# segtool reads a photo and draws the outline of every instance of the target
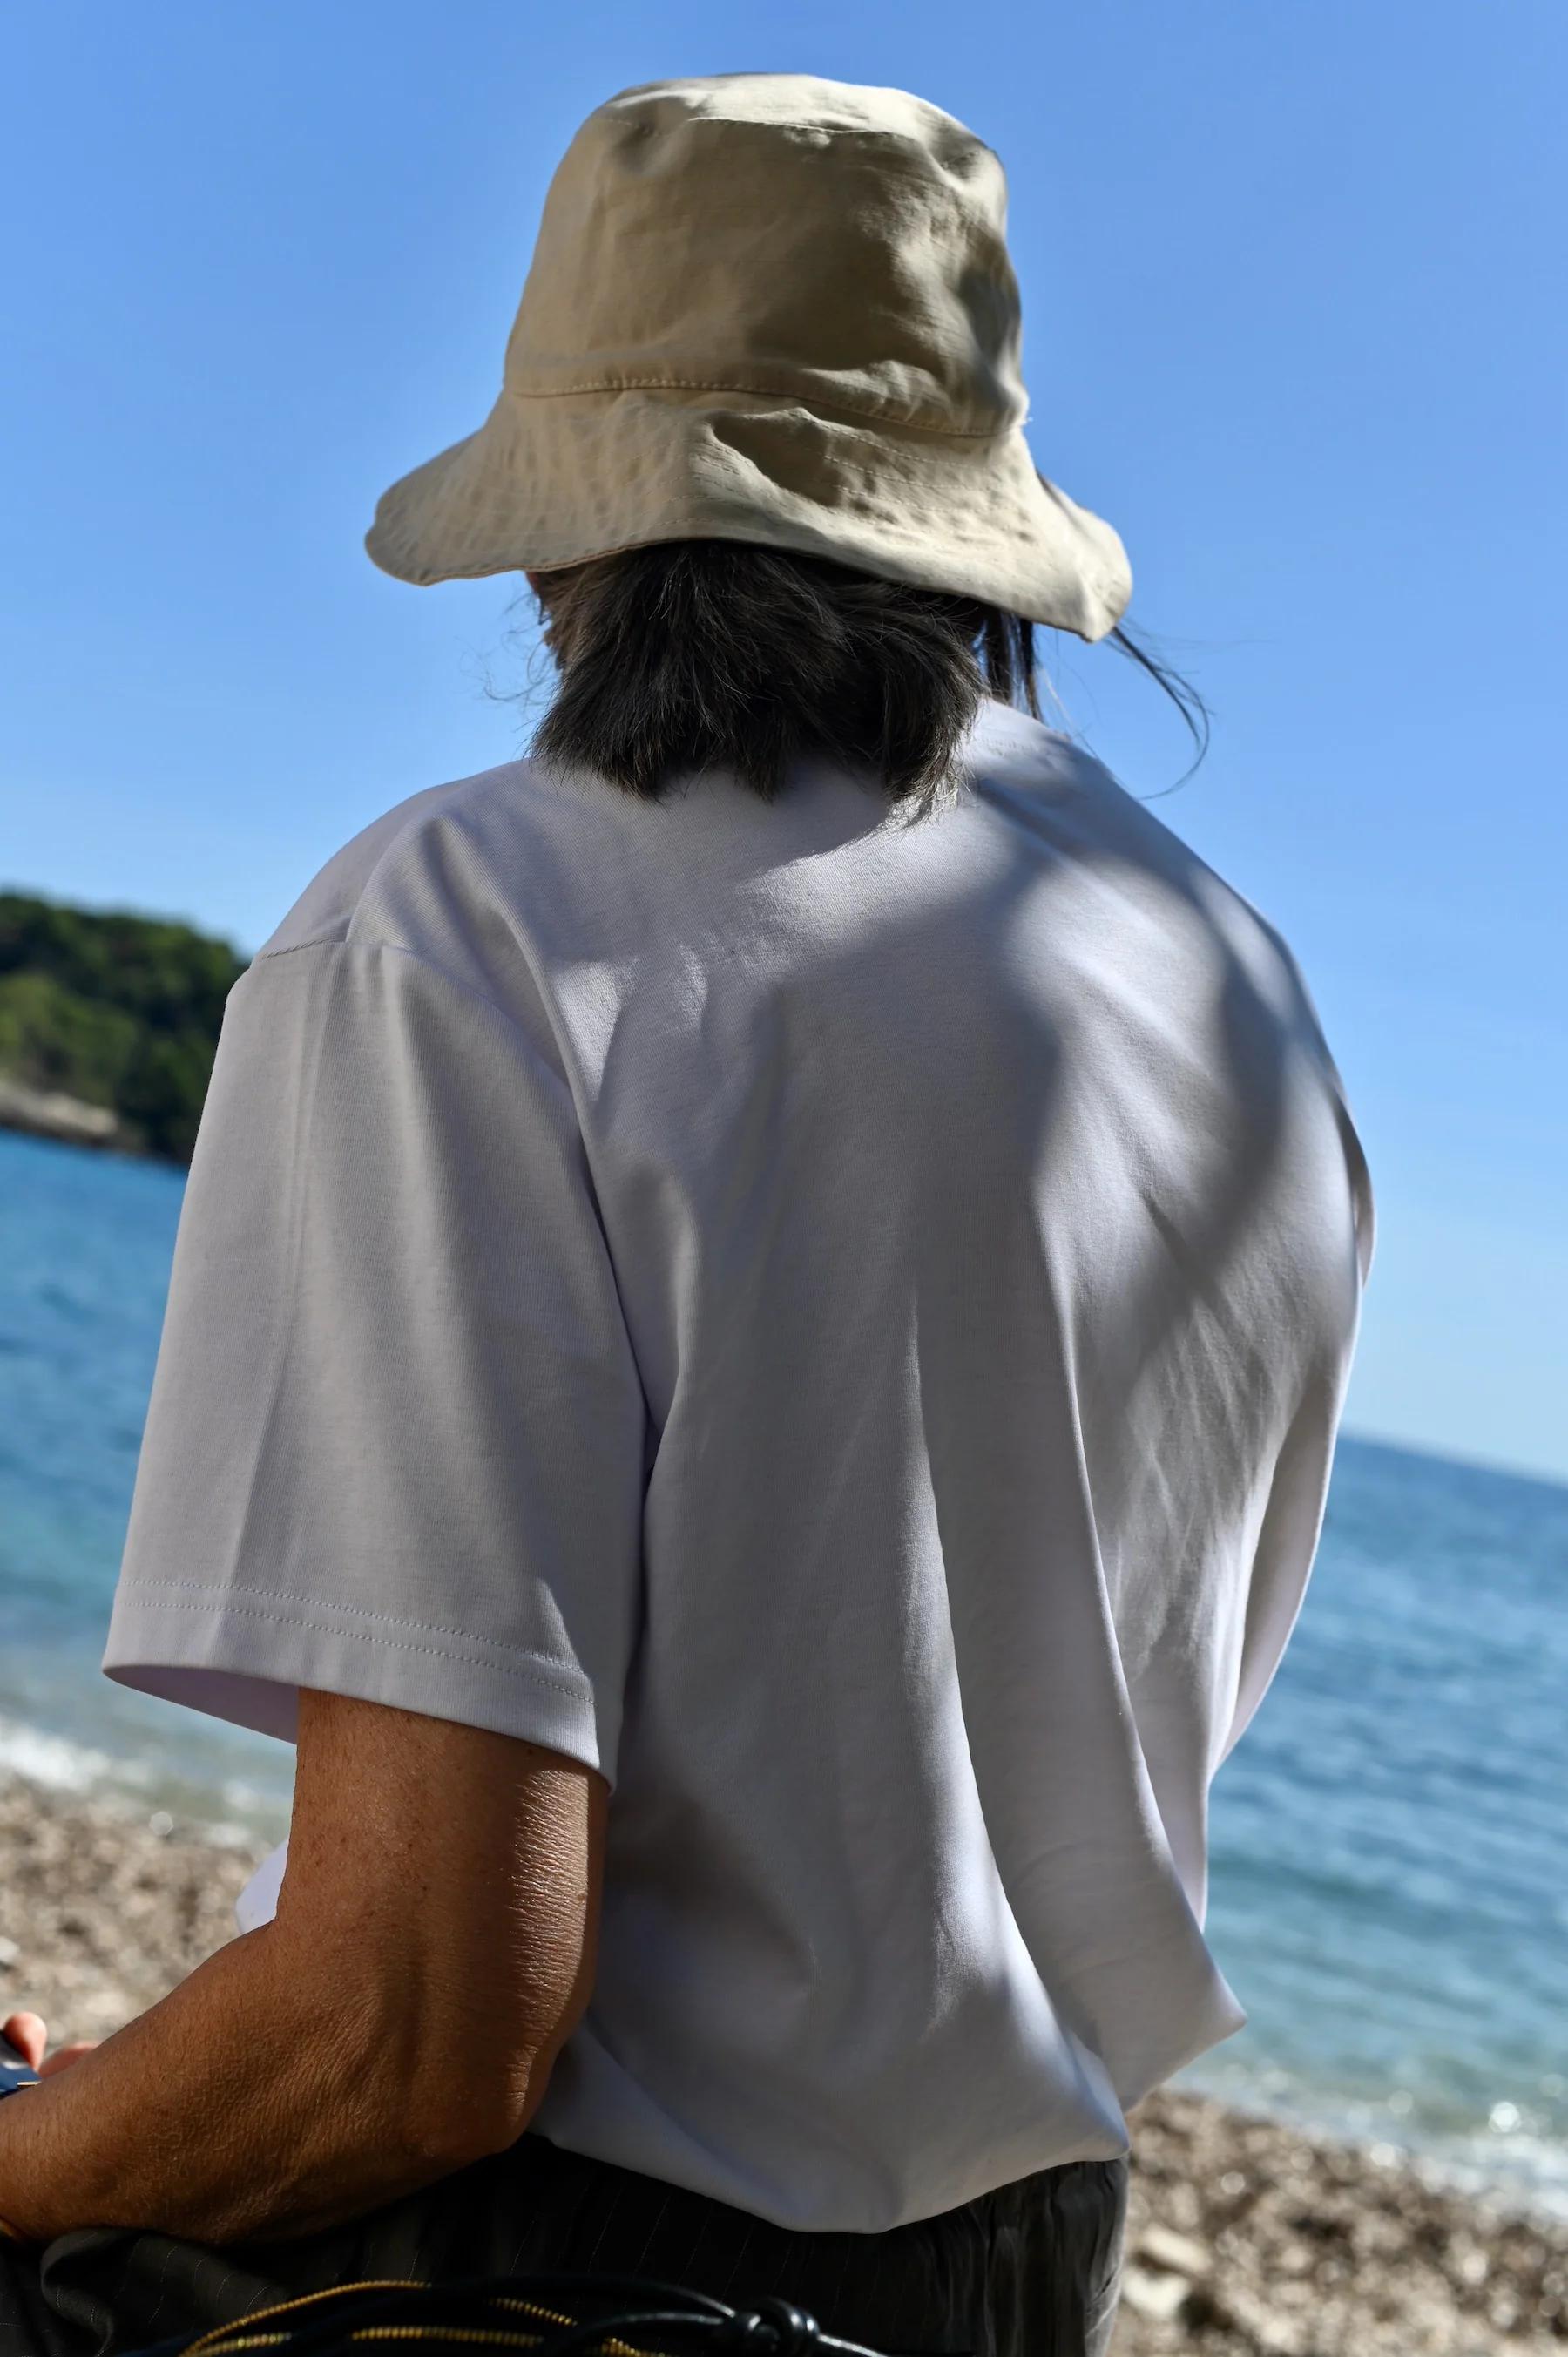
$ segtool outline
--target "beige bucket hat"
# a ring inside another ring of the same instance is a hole
[[[502,390],[482,427],[396,482],[381,498],[365,545],[382,570],[414,584],[563,565],[676,537],[749,541],[836,560],[894,579],[964,594],[1094,640],[1112,630],[1129,602],[1132,575],[1118,534],[1038,475],[1025,437],[1018,292],[1004,242],[1006,185],[998,157],[956,119],[907,92],[787,74],[734,74],[640,85],[615,96],[587,117],[555,173],[505,360]]]

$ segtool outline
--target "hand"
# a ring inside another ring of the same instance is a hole
[[[24,2011],[12,2014],[0,2024],[0,2032],[42,2078],[47,2078],[61,2071],[91,2050],[101,2041],[93,2040],[78,2041],[64,2046],[46,2060],[47,2030],[44,2021],[35,2013]]]

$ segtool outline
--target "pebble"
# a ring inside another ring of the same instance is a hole
[[[1180,2275],[1149,2271],[1132,2262],[1124,2269],[1122,2296],[1124,2313],[1155,2322],[1168,2322],[1178,2317],[1187,2299],[1190,2287]]]
[[[1137,2242],[1137,2255],[1155,2267],[1192,2278],[1202,2277],[1208,2270],[1212,2255],[1205,2244],[1155,2222],[1144,2228]]]

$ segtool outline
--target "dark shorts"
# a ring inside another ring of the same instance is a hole
[[[532,2134],[510,2151],[350,2223],[295,2242],[210,2248],[152,2233],[93,2230],[65,2234],[38,2254],[0,2244],[0,2350],[5,2357],[108,2357],[217,2325],[283,2298],[364,2278],[434,2280],[528,2271],[646,2275],[741,2304],[769,2293],[810,2309],[825,2330],[880,2351],[974,2352],[977,2357],[1103,2357],[1114,2319],[1128,2183],[1126,2161],[1076,2162],[1016,2181],[950,2212],[879,2234],[794,2232],[658,2180],[561,2150]]]

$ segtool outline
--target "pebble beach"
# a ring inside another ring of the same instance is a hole
[[[1444,2189],[1386,2147],[1354,2150],[1173,2089],[1148,2100],[1136,2117],[1126,2287],[1113,2357],[1159,2357],[1175,2351],[1228,2357],[1509,2357],[1560,2351],[1568,2341],[1568,2227]],[[258,1854],[241,1840],[215,1846],[209,1832],[112,1803],[59,1794],[11,1776],[0,1782],[0,2008],[27,2005],[48,2019],[53,2040],[102,2037],[153,2002],[233,1932],[232,1904]]]

